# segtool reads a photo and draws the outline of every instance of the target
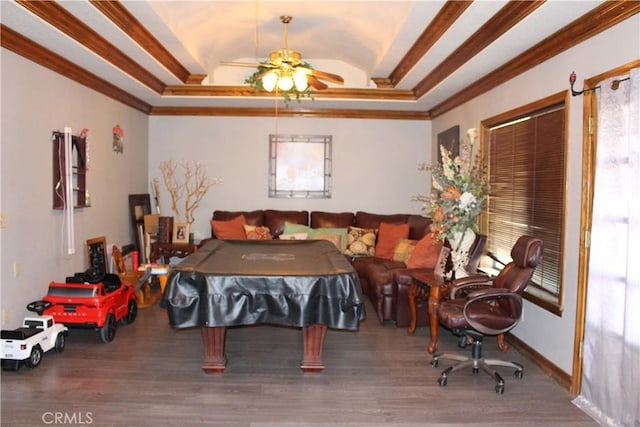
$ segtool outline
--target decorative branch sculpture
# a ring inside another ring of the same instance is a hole
[[[176,172],[178,164],[170,160],[161,162],[159,167],[162,173],[164,183],[171,197],[171,209],[176,214],[177,222],[183,222],[181,213],[178,206],[181,199],[186,194],[184,202],[184,222],[191,224],[195,221],[194,212],[199,206],[201,201],[207,192],[209,188],[221,182],[221,178],[210,179],[207,175],[205,168],[200,162],[195,162],[193,165],[184,161],[180,164],[184,170],[184,181],[181,182],[176,179]]]

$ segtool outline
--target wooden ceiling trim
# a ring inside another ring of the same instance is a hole
[[[435,17],[408,51],[389,76],[389,80],[395,87],[408,73],[425,55],[441,37],[472,3],[472,1],[466,1],[448,0]]]
[[[16,2],[51,25],[75,40],[107,61],[111,63],[140,82],[158,93],[162,93],[165,87],[164,83],[117,48],[80,20],[56,2],[50,1],[34,1],[16,0]]]
[[[588,12],[570,24],[564,27],[513,59],[455,94],[429,111],[432,118],[437,117],[504,83],[564,51],[610,28],[640,12],[640,2],[635,1],[627,2],[610,1],[604,3]]]
[[[175,116],[216,116],[263,117],[296,117],[319,118],[338,118],[361,119],[418,120],[429,120],[430,118],[426,112],[416,111],[378,110],[352,109],[292,109],[288,108],[275,110],[274,108],[253,108],[219,107],[153,107],[149,114],[152,115]]]
[[[413,90],[418,99],[423,96],[472,58],[543,4],[544,1],[512,1],[507,4],[443,61],[436,67],[415,86]]]
[[[162,94],[164,96],[196,96],[200,97],[205,96],[232,97],[274,97],[276,94],[262,91],[256,93],[253,88],[247,85],[168,85]],[[313,98],[322,99],[358,99],[411,101],[415,101],[416,99],[412,91],[384,88],[374,88],[370,89],[354,88],[329,88],[324,90],[313,93]]]
[[[21,56],[98,92],[144,113],[148,114],[151,110],[151,106],[145,102],[135,97],[95,75],[81,68],[66,59],[19,34],[10,28],[0,24],[1,33],[0,42],[1,46]]]
[[[116,25],[126,34],[146,51],[173,74],[184,83],[195,84],[200,84],[206,76],[202,74],[192,75],[187,68],[180,63],[119,1],[105,0],[90,0],[90,3]]]

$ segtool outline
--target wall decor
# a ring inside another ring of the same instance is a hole
[[[112,145],[112,149],[114,152],[122,154],[124,145],[124,132],[122,128],[118,125],[113,127],[112,132],[113,140]]]
[[[442,156],[440,147],[444,146],[451,154],[452,159],[459,155],[459,144],[460,138],[459,125],[456,125],[438,134],[437,139],[437,154],[438,164],[442,164]]]
[[[173,230],[173,234],[172,243],[177,244],[189,244],[189,223],[174,223]]]
[[[85,245],[86,257],[88,268],[91,268],[102,274],[108,273],[107,260],[106,240],[105,236],[98,237],[86,240]]]
[[[136,244],[136,249],[141,253],[145,253],[141,250],[144,246],[144,216],[152,213],[151,210],[150,194],[130,194],[129,199],[130,213],[132,228],[134,235],[134,240]],[[143,259],[143,263],[147,261]]]
[[[326,135],[288,135],[272,134],[268,137],[270,142],[269,159],[269,198],[331,198],[332,172],[332,136]]]

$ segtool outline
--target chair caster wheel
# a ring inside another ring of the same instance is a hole
[[[438,359],[433,359],[430,363],[431,367],[435,368],[438,367],[439,362]]]
[[[447,385],[447,377],[441,377],[443,376],[439,377],[437,381],[440,386],[443,387]]]
[[[495,386],[495,392],[498,394],[504,394],[504,384],[499,384]]]
[[[524,378],[523,377],[523,370],[516,370],[514,374],[515,378],[520,379]]]

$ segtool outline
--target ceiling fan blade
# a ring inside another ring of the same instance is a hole
[[[311,70],[311,75],[315,77],[320,79],[329,81],[333,83],[342,84],[344,83],[344,79],[340,76],[335,74],[322,71],[314,69]]]
[[[228,66],[247,67],[251,68],[266,67],[273,67],[271,64],[261,63],[237,62],[235,61],[220,61],[221,66],[222,65]]]
[[[310,86],[317,90],[323,90],[329,88],[326,84],[322,82],[312,75],[308,75],[307,78],[308,82]]]

